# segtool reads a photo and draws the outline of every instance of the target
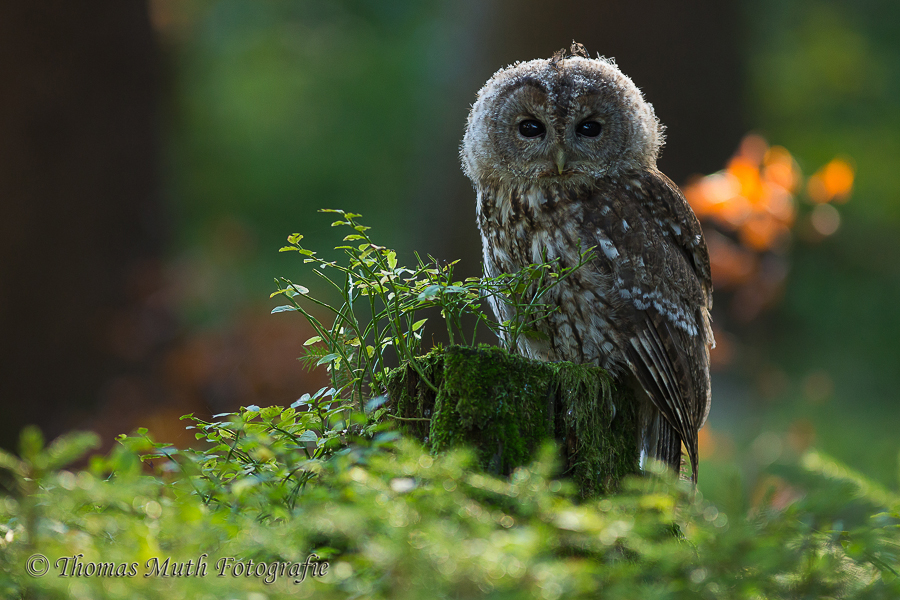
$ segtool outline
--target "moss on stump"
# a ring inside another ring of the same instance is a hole
[[[566,363],[545,363],[510,354],[500,348],[483,346],[477,348],[452,346],[437,350],[417,359],[416,369],[407,364],[393,371],[388,379],[389,407],[405,433],[419,439],[435,453],[459,446],[473,447],[482,468],[489,472],[504,475],[534,459],[536,452],[545,441],[555,440],[562,449],[566,475],[572,477],[584,497],[607,493],[616,489],[621,478],[638,470],[636,439],[637,417],[631,390],[617,389],[607,372],[594,366]],[[419,371],[437,388],[437,393],[421,380]]]

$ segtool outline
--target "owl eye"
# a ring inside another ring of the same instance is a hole
[[[596,121],[586,121],[577,126],[576,132],[581,136],[593,138],[599,136],[602,131],[602,125]]]
[[[545,133],[545,126],[539,121],[532,119],[527,119],[520,122],[518,126],[519,133],[524,137],[529,138],[539,137]]]

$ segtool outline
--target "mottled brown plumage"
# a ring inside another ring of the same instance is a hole
[[[548,339],[524,338],[518,348],[524,355],[541,360],[598,364],[635,388],[641,407],[640,452],[680,468],[682,442],[686,445],[695,481],[697,472],[697,434],[710,410],[709,349],[713,341],[709,318],[712,288],[707,248],[697,220],[677,186],[656,168],[656,158],[664,138],[652,108],[634,85],[609,59],[589,59],[575,46],[573,55],[516,64],[496,73],[481,90],[471,111],[461,152],[464,169],[475,185],[486,275],[515,271],[546,256],[567,266],[577,263],[580,248],[596,247],[596,258],[551,291],[545,301],[560,308],[537,326]],[[499,320],[511,318],[503,305],[493,304]]]

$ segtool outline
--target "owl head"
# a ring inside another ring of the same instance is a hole
[[[495,73],[477,94],[477,99],[470,112],[461,149],[461,157],[465,173],[476,185],[527,182],[533,185],[577,184],[602,176],[655,167],[658,154],[663,142],[663,127],[656,118],[653,108],[628,76],[623,74],[612,60],[604,58],[590,59],[585,54],[572,56],[559,53],[551,59],[540,59],[511,65]]]

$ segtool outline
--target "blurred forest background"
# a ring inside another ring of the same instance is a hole
[[[308,334],[297,316],[269,314],[276,275],[314,286],[296,255],[276,252],[290,232],[303,232],[307,247],[325,250],[337,242],[321,207],[361,212],[377,238],[411,262],[413,250],[460,261],[461,276],[480,274],[480,251],[471,186],[460,171],[457,154],[467,112],[477,90],[496,69],[516,60],[547,57],[576,38],[591,52],[613,57],[644,92],[669,130],[659,168],[684,187],[707,232],[714,264],[717,338],[712,413],[702,436],[702,490],[719,503],[745,509],[771,481],[764,468],[815,445],[896,490],[900,441],[900,59],[900,3],[874,0],[692,0],[684,3],[573,1],[555,8],[535,0],[329,0],[118,0],[17,0],[0,4],[0,336],[0,445],[13,448],[20,426],[37,422],[50,437],[70,428],[94,428],[111,445],[113,436],[145,425],[161,440],[192,443],[178,416],[190,412],[205,416],[251,404],[288,404],[323,381],[295,361]]]

